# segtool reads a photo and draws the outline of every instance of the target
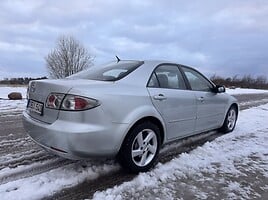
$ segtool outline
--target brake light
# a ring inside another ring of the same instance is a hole
[[[51,93],[48,97],[46,103],[46,107],[54,109],[59,109],[62,101],[64,97],[64,94],[55,93]]]
[[[63,110],[74,110],[72,111],[79,110],[86,110],[92,108],[93,108],[99,105],[99,102],[97,100],[89,98],[79,96],[71,95],[66,95],[66,96],[63,101],[61,108]]]
[[[57,93],[51,93],[48,97],[46,103],[46,107],[53,109],[65,110],[76,111],[80,111],[90,109],[95,107],[99,105],[99,103],[97,100],[81,96],[68,94],[68,95]]]
[[[75,97],[74,100],[75,104],[75,108],[76,110],[79,109],[83,109],[87,107],[89,103],[88,102],[88,101],[84,99],[79,97]]]

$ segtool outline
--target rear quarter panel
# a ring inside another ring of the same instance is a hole
[[[139,120],[145,117],[151,116],[156,118],[160,120],[165,130],[164,123],[160,115],[153,105],[150,98],[147,90],[145,86],[139,86],[132,84],[119,83],[116,82],[112,85],[106,86],[102,88],[81,88],[78,90],[74,88],[69,91],[69,93],[85,96],[99,100],[101,105],[100,106],[107,118],[109,120],[113,123],[122,124],[128,124],[128,128],[123,134],[124,137],[131,127]],[[124,138],[123,136],[122,142]]]

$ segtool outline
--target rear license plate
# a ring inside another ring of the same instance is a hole
[[[44,104],[33,100],[29,100],[27,107],[28,110],[32,112],[34,112],[40,115],[43,115],[43,108]]]

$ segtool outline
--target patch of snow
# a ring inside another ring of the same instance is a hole
[[[202,199],[209,197],[221,199],[245,199],[260,198],[261,196],[258,192],[259,188],[267,188],[268,182],[266,181],[268,170],[268,126],[267,122],[268,114],[268,104],[262,106],[243,111],[240,114],[236,129],[231,133],[225,135],[203,145],[188,153],[183,153],[166,164],[159,163],[152,171],[145,173],[141,173],[133,180],[114,187],[101,192],[96,192],[93,199],[144,199],[157,197],[161,199],[175,199],[179,198],[186,199],[191,199],[195,198]],[[260,179],[255,179],[257,175]]]
[[[26,98],[27,86],[14,87],[10,86],[0,86],[0,98],[4,99],[8,99],[8,94],[12,92],[19,92],[21,93],[23,98]]]
[[[26,85],[24,88],[23,86],[19,87],[14,87],[0,86],[0,115],[1,113],[5,113],[22,112],[25,108],[27,103],[26,96],[27,89]],[[22,95],[23,99],[21,100],[9,100],[8,98],[8,94],[12,92],[20,92]]]
[[[0,114],[3,113],[21,112],[26,108],[27,101],[26,99],[18,100],[1,100],[0,98]]]
[[[226,93],[233,95],[246,94],[255,94],[268,93],[268,90],[254,89],[239,88],[233,89],[226,88]]]
[[[57,168],[41,174],[30,177],[17,180],[13,181],[0,185],[0,192],[1,200],[13,200],[19,199],[23,200],[40,199],[53,194],[58,191],[65,188],[72,187],[87,180],[93,180],[97,178],[102,175],[113,172],[118,170],[119,166],[112,162],[98,165],[87,163],[91,166],[83,167],[79,161],[77,164],[70,164],[63,167]],[[5,173],[9,173],[8,172],[5,168]]]

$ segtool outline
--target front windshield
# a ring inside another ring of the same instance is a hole
[[[121,79],[126,76],[133,71],[143,64],[143,62],[141,61],[121,61],[115,63],[115,62],[108,64],[104,66],[96,67],[88,69],[81,71],[66,78],[71,79],[87,79],[91,80],[108,81],[116,81]]]

